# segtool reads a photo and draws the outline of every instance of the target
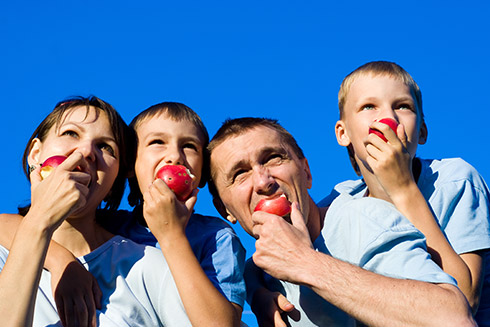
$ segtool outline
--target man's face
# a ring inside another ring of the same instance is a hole
[[[220,197],[226,209],[226,213],[239,221],[243,229],[251,235],[253,226],[252,215],[257,204],[262,198],[272,198],[284,194],[290,202],[297,201],[305,219],[309,213],[308,203],[309,197],[307,190],[311,187],[312,180],[308,164],[306,159],[299,159],[290,146],[284,143],[276,131],[268,127],[258,126],[240,135],[231,137],[225,140],[214,149],[211,155],[211,174]]]

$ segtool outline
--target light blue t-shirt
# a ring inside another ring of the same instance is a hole
[[[120,236],[115,236],[92,252],[78,259],[95,277],[102,292],[102,309],[97,311],[98,325],[105,327],[121,327],[174,326],[178,327],[191,325],[186,314],[174,281],[162,253],[156,248],[135,243]],[[56,326],[62,326],[57,312],[50,281],[51,275],[47,270],[43,269],[36,299],[33,327]],[[0,245],[0,271],[5,264],[9,251]]]
[[[202,215],[193,213],[186,227],[185,232],[191,247],[204,272],[218,290],[230,301],[243,307],[246,296],[245,283],[243,277],[245,258],[245,250],[238,237],[230,226],[224,221],[216,217]],[[115,234],[121,235],[130,239],[137,243],[148,245],[160,248],[159,244],[149,229],[139,224],[131,213],[126,211],[119,211],[117,215],[113,215],[103,224],[106,229]]]
[[[444,283],[456,285],[455,279],[443,272],[431,259],[426,250],[425,238],[419,231],[388,202],[372,198],[356,199],[348,194],[342,194],[336,198],[328,209],[325,218],[321,234],[315,241],[313,245],[316,250],[341,260],[385,276],[401,279],[409,279],[435,283]],[[355,326],[355,320],[344,312],[330,304],[309,288],[277,280],[266,274],[264,278],[269,289],[282,292],[295,306],[300,311],[300,321],[287,318],[290,326]]]
[[[485,251],[484,257],[486,262],[483,288],[481,296],[479,309],[475,318],[480,326],[490,326],[490,250],[490,230],[489,189],[480,174],[470,165],[460,158],[453,158],[449,159],[435,160],[418,159],[421,164],[421,171],[417,184],[442,229],[455,251],[459,254],[478,251]],[[340,193],[347,193],[357,198],[362,198],[366,192],[366,185],[363,180],[344,181],[337,185],[330,195],[320,202],[319,206],[326,206]]]

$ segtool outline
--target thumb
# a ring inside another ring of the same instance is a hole
[[[42,178],[40,174],[41,168],[38,164],[35,169],[30,171],[29,177],[31,184],[31,188],[33,188],[42,181]]]
[[[397,129],[397,133],[396,133],[401,143],[402,143],[405,148],[407,147],[407,137],[404,125],[400,124],[399,124]]]
[[[304,219],[303,215],[299,209],[299,205],[296,201],[292,203],[291,220],[292,225],[304,233],[308,234],[308,232]]]
[[[281,310],[285,312],[289,312],[293,310],[294,309],[294,305],[288,301],[288,299],[284,296],[285,295],[279,294],[277,298],[277,304],[280,309]]]
[[[197,201],[197,195],[199,191],[199,189],[195,188],[197,189],[194,189],[190,197],[184,202],[185,204],[185,205],[190,212],[192,212],[193,208]]]

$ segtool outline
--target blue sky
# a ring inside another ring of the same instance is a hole
[[[208,1],[65,1],[10,1],[2,3],[0,11],[0,90],[3,121],[0,136],[2,141],[3,191],[0,200],[0,212],[15,212],[17,205],[29,199],[29,187],[21,168],[22,151],[32,131],[57,102],[69,96],[94,94],[113,104],[127,121],[150,105],[163,101],[176,101],[186,103],[201,116],[212,136],[227,117],[256,116],[276,118],[295,136],[310,162],[314,180],[311,195],[316,201],[325,196],[337,182],[355,177],[345,150],[336,143],[333,127],[337,119],[337,92],[343,77],[361,64],[374,60],[388,60],[398,62],[412,75],[422,89],[426,119],[429,129],[428,143],[418,148],[419,157],[461,157],[476,167],[485,178],[490,179],[486,141],[490,115],[486,99],[489,93],[490,60],[490,4],[486,1],[350,1],[346,2],[316,1]],[[204,214],[217,215],[205,189],[200,194],[195,210]],[[254,240],[235,226],[250,256],[254,249]],[[253,317],[246,311],[243,320],[254,327]]]

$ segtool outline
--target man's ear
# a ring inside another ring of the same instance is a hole
[[[29,154],[27,158],[29,166],[34,165],[36,166],[40,164],[40,154],[42,147],[42,143],[40,139],[38,138],[34,138],[31,142],[30,147]]]
[[[237,220],[234,216],[230,214],[224,205],[220,198],[215,198],[214,196],[213,201],[213,203],[215,207],[219,213],[222,217],[230,222],[230,223],[234,224],[238,221]]]
[[[428,129],[424,120],[423,122],[422,120],[419,132],[419,137],[418,144],[422,145],[426,143],[428,136]]]
[[[349,146],[351,143],[349,136],[348,137],[347,132],[344,121],[340,120],[335,124],[335,132],[338,144],[342,146]]]
[[[303,163],[304,167],[303,168],[306,174],[307,182],[307,188],[310,189],[311,189],[312,185],[312,176],[308,161],[306,158],[303,158]]]

